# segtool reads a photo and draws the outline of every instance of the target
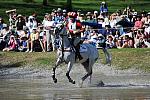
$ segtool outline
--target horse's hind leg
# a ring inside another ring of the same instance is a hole
[[[62,59],[58,58],[56,63],[54,67],[53,68],[53,72],[52,76],[54,83],[57,83],[57,80],[55,76],[55,71],[58,65],[59,66],[61,64],[61,60]]]
[[[74,63],[70,62],[68,63],[68,67],[66,75],[70,83],[71,82],[73,84],[75,84],[75,82],[70,76],[70,72],[72,68],[73,64]]]
[[[90,60],[89,62],[89,58],[86,62],[82,63],[82,64],[84,67],[87,73],[88,74],[86,74],[82,77],[81,88],[82,86],[83,82],[89,75],[90,77],[90,82],[91,84],[92,71],[92,67],[94,63],[93,64]]]

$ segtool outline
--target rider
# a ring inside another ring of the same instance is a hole
[[[80,21],[75,19],[77,18],[77,14],[74,12],[69,12],[68,15],[69,19],[67,24],[67,28],[71,37],[71,42],[74,47],[75,47],[76,51],[76,55],[77,55],[79,59],[82,59],[80,54],[79,51],[81,42],[81,38],[82,26]]]

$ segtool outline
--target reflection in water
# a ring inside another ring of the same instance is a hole
[[[57,87],[56,88],[56,84],[52,83],[51,83],[50,79],[1,79],[0,82],[0,100],[149,100],[150,98],[150,89],[148,86],[147,88],[145,87],[122,87],[91,87],[85,88],[71,87],[67,87],[67,86],[63,88],[63,86]]]

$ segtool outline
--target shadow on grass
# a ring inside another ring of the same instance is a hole
[[[14,68],[23,66],[23,63],[25,62],[18,62],[14,63],[5,65],[0,64],[0,69],[10,68]]]

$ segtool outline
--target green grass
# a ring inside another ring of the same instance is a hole
[[[66,8],[66,1],[68,0],[55,0],[55,2],[49,2],[49,6],[43,6],[42,4],[42,0],[33,0],[36,2],[32,3],[26,3],[21,0],[0,0],[0,16],[4,17],[5,22],[9,23],[8,22],[8,17],[5,13],[6,10],[15,9],[17,9],[17,12],[23,15],[29,16],[30,15],[34,12],[36,12],[38,14],[38,18],[41,20],[42,20],[45,13],[49,12],[54,8],[59,8],[57,7]],[[119,9],[123,10],[126,6],[130,5],[130,6],[138,11],[140,11],[145,10],[150,11],[150,1],[148,0],[125,0],[125,2],[122,0],[105,0],[108,4],[108,8],[110,13],[114,12],[118,9]],[[99,7],[102,0],[72,0],[73,8],[75,10],[80,9],[84,11],[91,11],[98,10],[99,12]]]
[[[150,56],[150,49],[144,48],[146,49],[141,48],[143,49],[135,49],[127,48],[125,49],[113,49],[111,50],[112,54],[112,60],[113,58],[112,63],[113,65],[117,67],[115,68],[121,69],[125,69],[134,68],[141,69],[145,71],[150,71],[150,60],[149,62]]]
[[[38,67],[38,66],[43,68],[43,67],[51,69],[52,65],[53,67],[56,61],[56,53],[54,52],[44,52],[46,53],[40,52],[27,53],[23,52],[0,52],[0,67],[20,67],[25,65],[29,65],[34,67]],[[145,48],[139,49],[135,49],[127,48],[125,49],[111,49],[109,50],[112,56],[112,64],[116,69],[120,69],[121,70],[133,68],[140,69],[144,71],[150,72],[150,60],[149,62],[150,56],[150,49]],[[104,54],[101,49],[100,51],[99,49],[100,59],[103,65],[105,63],[105,59]]]

